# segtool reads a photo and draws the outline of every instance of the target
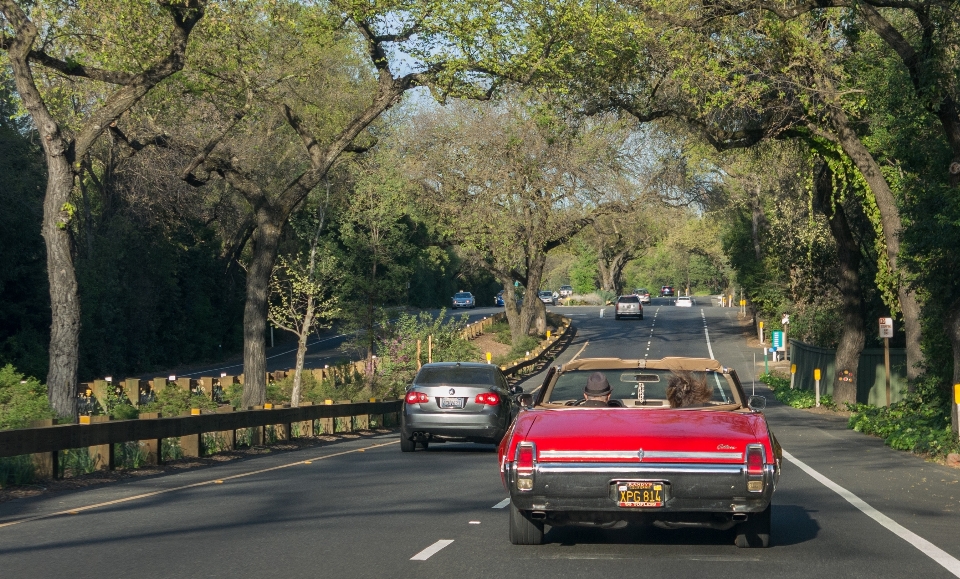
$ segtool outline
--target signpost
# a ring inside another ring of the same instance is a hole
[[[818,367],[814,370],[815,388],[815,401],[816,407],[820,407],[820,387],[821,371]]]
[[[784,351],[784,331],[771,331],[772,346],[772,350],[774,353],[774,361],[777,361],[779,358],[779,352]]]
[[[759,321],[758,326],[759,330],[759,339],[761,344],[764,343],[764,333],[763,331],[764,323],[763,321]]]
[[[886,406],[890,407],[891,401],[890,372],[889,341],[893,336],[893,319],[890,317],[879,318],[879,336],[884,339],[884,360],[885,374],[886,396]]]
[[[795,380],[795,376],[797,368],[796,364],[791,364],[791,366],[790,370],[791,374],[790,389],[794,389]]]

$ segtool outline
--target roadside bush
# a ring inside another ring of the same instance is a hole
[[[162,416],[178,416],[189,413],[191,409],[198,408],[204,410],[215,410],[218,404],[205,396],[195,394],[188,390],[174,386],[169,386],[156,393],[154,401],[140,407],[138,412],[160,412]]]
[[[815,392],[810,390],[790,389],[790,378],[777,373],[764,373],[758,379],[773,390],[776,399],[782,403],[795,408],[802,409],[815,407],[816,403],[816,399]],[[837,407],[830,394],[821,394],[820,400],[821,406],[836,410]]]
[[[505,365],[522,358],[530,351],[539,346],[541,338],[533,336],[524,336],[517,345],[512,348],[511,351],[494,359],[493,362],[498,365]]]
[[[26,427],[31,421],[55,417],[55,415],[48,402],[46,387],[34,378],[27,378],[17,372],[12,365],[8,364],[0,369],[0,430]]]
[[[393,321],[387,323],[383,336],[376,345],[376,351],[381,360],[374,387],[374,396],[402,396],[413,379],[417,370],[417,341],[420,340],[422,347],[420,363],[426,363],[428,337],[432,335],[433,351],[432,358],[434,362],[445,361],[480,361],[482,352],[474,345],[463,337],[462,333],[467,324],[468,315],[464,315],[458,318],[444,319],[445,311],[441,311],[435,318],[425,311],[416,316],[402,313]]]
[[[892,448],[941,458],[949,453],[960,452],[960,443],[951,431],[949,401],[938,380],[930,375],[919,380],[914,391],[906,393],[903,399],[887,407],[859,404],[851,408],[854,412],[848,424],[851,429],[883,438],[886,445]]]

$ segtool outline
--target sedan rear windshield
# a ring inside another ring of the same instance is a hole
[[[621,303],[639,303],[639,297],[635,296],[623,296],[625,297],[621,297],[618,301]]]
[[[496,384],[494,369],[471,367],[452,367],[423,367],[415,378],[414,383],[421,386],[446,385],[481,385],[488,386]]]

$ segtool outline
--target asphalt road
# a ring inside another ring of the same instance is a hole
[[[773,508],[773,545],[767,549],[736,549],[730,533],[708,530],[668,530],[639,526],[610,531],[558,526],[547,531],[545,546],[517,547],[507,541],[507,514],[493,447],[461,444],[432,445],[429,451],[401,455],[394,435],[344,441],[324,448],[274,454],[180,474],[0,504],[0,577],[372,577],[739,577],[960,577],[960,472],[885,448],[880,441],[845,429],[843,420],[782,407],[769,395],[767,417],[787,454]],[[577,356],[714,356],[746,377],[753,373],[753,351],[748,349],[737,324],[736,310],[699,305],[680,309],[655,298],[642,321],[613,319],[611,308],[564,308],[574,321],[578,333],[559,361]],[[523,385],[529,390],[538,384],[534,377]]]

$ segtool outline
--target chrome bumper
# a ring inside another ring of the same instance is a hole
[[[520,510],[551,514],[578,512],[607,513],[606,519],[623,520],[638,518],[671,518],[659,516],[671,513],[752,513],[763,511],[770,503],[779,476],[773,465],[765,465],[762,490],[751,492],[747,491],[747,474],[742,464],[598,463],[538,463],[534,471],[532,490],[518,490],[516,468],[512,462],[504,465],[505,479],[512,501]],[[665,485],[664,506],[655,508],[621,508],[617,502],[616,482],[638,480],[663,481]]]

